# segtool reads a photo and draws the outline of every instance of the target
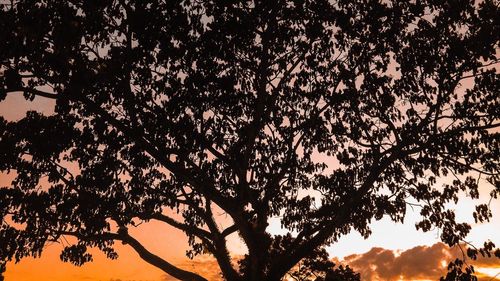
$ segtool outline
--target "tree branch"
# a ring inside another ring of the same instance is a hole
[[[9,89],[5,92],[9,93],[22,92],[27,92],[33,94],[33,95],[47,98],[52,99],[56,99],[61,98],[61,96],[57,94],[41,91],[36,89],[20,87],[20,88],[13,89]]]
[[[136,251],[143,260],[156,267],[161,269],[166,273],[180,280],[189,281],[208,281],[207,279],[195,273],[181,269],[177,267],[149,251],[137,240],[131,236],[125,231],[120,231],[117,233],[111,233],[107,232],[90,237],[89,236],[85,236],[76,232],[66,231],[58,231],[57,235],[66,235],[73,236],[84,241],[107,240],[117,240],[129,245]]]

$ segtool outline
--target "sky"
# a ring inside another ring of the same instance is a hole
[[[407,213],[404,224],[394,224],[387,218],[372,223],[373,235],[365,240],[358,234],[352,232],[327,249],[331,256],[338,263],[348,264],[362,276],[362,280],[436,280],[445,273],[447,261],[456,255],[457,249],[450,249],[439,242],[439,230],[434,230],[424,233],[415,230],[414,224],[418,219],[418,210],[409,208]],[[158,281],[175,280],[159,270],[141,260],[138,255],[125,245],[116,245],[119,256],[118,260],[108,260],[99,251],[94,251],[94,261],[79,267],[59,261],[59,254],[64,244],[52,244],[47,246],[41,257],[37,259],[27,258],[16,264],[9,262],[5,276],[7,281],[140,281]],[[184,257],[188,242],[183,234],[165,225],[155,222],[142,225],[130,232],[149,249],[184,269],[193,270],[205,276],[210,280],[219,280],[218,267],[211,256],[203,256],[191,261]],[[488,223],[477,224],[473,223],[472,213],[474,202],[463,195],[458,205],[449,205],[457,211],[457,219],[471,223],[472,230],[466,241],[479,245],[490,239],[500,247],[500,200],[491,201],[492,213],[497,215]],[[48,115],[52,113],[53,101],[37,97],[33,102],[28,102],[19,94],[10,94],[0,105],[0,115],[10,120],[16,120],[22,118],[27,110],[36,110]],[[500,259],[481,259],[475,262],[480,281],[500,280]],[[236,256],[244,254],[244,247],[238,237],[231,237],[229,249]],[[488,191],[491,187],[484,183],[480,187],[482,196],[478,202],[489,202]],[[273,219],[268,230],[272,233],[278,234],[284,231],[280,227],[278,219]],[[11,176],[0,173],[0,186],[8,186]]]

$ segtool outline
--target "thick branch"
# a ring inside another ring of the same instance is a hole
[[[42,91],[36,89],[28,88],[18,88],[16,89],[9,89],[8,88],[7,93],[22,92],[27,92],[33,94],[33,95],[47,98],[52,99],[57,99],[61,97],[58,94],[50,93]]]
[[[162,270],[166,273],[180,280],[189,281],[209,281],[198,274],[192,272],[181,269],[177,267],[149,251],[137,240],[124,231],[119,231],[119,233],[105,233],[97,235],[93,237],[84,236],[75,232],[61,231],[57,233],[60,235],[68,235],[76,237],[81,240],[117,240],[129,245],[136,251],[143,260],[156,267]]]
[[[142,259],[151,264],[161,269],[165,272],[174,277],[180,280],[193,281],[208,281],[208,280],[197,274],[187,271],[181,269],[169,263],[163,259],[155,255],[150,252],[139,242],[128,234],[124,234],[126,235],[121,235],[122,238],[118,239],[125,243],[130,245],[139,255]]]

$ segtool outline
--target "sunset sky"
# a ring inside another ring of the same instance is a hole
[[[449,249],[444,245],[439,243],[439,229],[424,233],[416,231],[414,225],[418,218],[418,208],[409,208],[404,224],[396,225],[386,218],[372,224],[373,235],[365,241],[359,234],[352,233],[328,248],[331,258],[339,262],[348,264],[363,275],[361,280],[436,280],[444,273],[448,261],[457,255],[457,249]],[[40,259],[26,259],[17,264],[9,263],[5,277],[7,281],[85,281],[118,281],[145,280],[152,281],[175,280],[144,262],[127,246],[117,245],[119,259],[112,261],[106,259],[103,254],[96,252],[94,256],[94,262],[78,267],[59,261],[59,252],[67,241],[61,244],[52,244],[47,247]],[[159,223],[148,223],[140,226],[131,233],[149,249],[170,261],[186,269],[196,271],[213,280],[218,280],[218,268],[212,257],[204,256],[189,262],[184,254],[188,243],[183,234]],[[472,213],[474,202],[463,196],[458,206],[452,206],[457,212],[458,220],[470,222],[473,227],[467,241],[479,246],[489,239],[500,247],[500,200],[491,201],[492,212],[494,216],[491,222],[483,224],[473,224]],[[53,106],[52,101],[37,97],[34,102],[26,102],[22,95],[10,94],[6,100],[0,103],[0,115],[9,120],[16,120],[23,117],[27,109],[34,109],[50,115]],[[500,259],[481,259],[475,263],[480,280],[500,280]],[[245,250],[238,237],[234,235],[230,242],[230,251],[236,256],[243,254]],[[487,203],[489,199],[488,193],[491,187],[484,183],[481,186],[482,196],[477,202]],[[276,234],[285,232],[280,228],[279,220],[275,219],[270,224],[269,231]],[[8,186],[12,176],[0,174],[0,186]]]
[[[500,281],[500,94],[500,16],[500,0],[357,1],[345,0],[229,1],[143,1],[121,0],[46,1],[0,0],[0,245],[0,281],[173,281],[178,280],[229,281],[328,281],[345,279],[367,281],[438,281],[449,273],[457,280],[469,278],[471,267],[479,281]]]

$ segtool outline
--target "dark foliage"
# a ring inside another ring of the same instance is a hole
[[[5,268],[6,262],[2,261],[0,263],[0,281],[4,281],[4,275],[3,275],[6,270],[6,266]]]
[[[456,0],[386,1],[317,0],[237,1],[23,0],[13,0],[0,3],[0,100],[21,93],[28,100],[46,98],[55,100],[55,113],[49,116],[30,110],[22,120],[10,121],[0,117],[0,171],[16,173],[11,185],[0,189],[0,259],[14,260],[39,255],[48,241],[58,241],[64,235],[76,237],[78,242],[62,251],[61,258],[79,265],[92,259],[87,247],[98,247],[110,258],[117,258],[112,246],[116,240],[132,246],[147,262],[182,280],[206,280],[201,276],[178,268],[146,250],[127,230],[141,222],[160,220],[187,233],[191,245],[190,256],[206,251],[214,255],[226,280],[280,280],[288,271],[324,246],[355,230],[368,238],[372,221],[387,216],[402,223],[408,203],[421,205],[422,221],[417,224],[419,230],[441,229],[441,239],[449,245],[457,245],[471,229],[469,224],[457,222],[447,203],[456,202],[461,194],[479,198],[478,178],[491,184],[491,196],[496,198],[500,190],[499,105],[499,76],[495,70],[500,30],[498,1]],[[225,242],[228,236],[237,232],[249,250],[240,270],[233,267]],[[271,217],[280,217],[282,226],[295,235],[275,236],[266,231]],[[492,217],[488,205],[479,205],[473,215],[479,223]],[[213,212],[225,211],[234,224],[222,226]],[[456,262],[449,271],[460,272],[465,266]],[[168,216],[176,212],[182,215],[182,221]],[[493,251],[493,246],[482,249],[486,255]]]

